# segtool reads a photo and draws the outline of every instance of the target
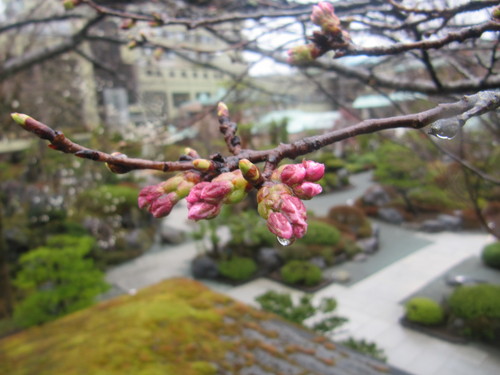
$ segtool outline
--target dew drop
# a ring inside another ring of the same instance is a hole
[[[284,246],[288,246],[294,243],[295,240],[293,238],[291,239],[282,238],[278,236],[277,239],[277,240],[280,244],[280,245]]]
[[[454,138],[457,134],[460,127],[460,122],[456,119],[444,119],[436,121],[432,124],[428,132],[428,133],[437,137],[441,139],[450,140]]]

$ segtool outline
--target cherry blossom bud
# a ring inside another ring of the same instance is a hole
[[[129,18],[129,19],[124,19],[120,26],[120,29],[125,30],[127,30],[132,28],[135,26],[136,22],[134,19]]]
[[[336,18],[334,12],[334,8],[331,3],[325,2],[319,2],[318,4],[312,7],[312,11],[310,19],[314,24],[322,27],[324,23],[330,21],[332,16]]]
[[[306,170],[303,164],[291,164],[285,166],[281,173],[281,181],[285,184],[291,186],[302,183],[306,175]]]
[[[213,204],[217,204],[222,202],[232,191],[233,185],[228,181],[223,181],[217,182],[208,183],[201,191],[200,196],[201,200],[208,203]]]
[[[282,213],[276,212],[271,212],[267,220],[267,226],[270,231],[277,236],[281,238],[288,239],[292,238],[293,232],[292,226],[286,217]]]
[[[201,171],[207,171],[212,170],[214,169],[212,161],[205,159],[195,159],[193,162],[193,166],[197,169]]]
[[[64,0],[63,3],[63,5],[66,10],[70,10],[75,9],[73,8],[81,3],[81,0]]]
[[[301,184],[294,186],[293,189],[294,194],[300,199],[304,200],[308,200],[321,193],[322,189],[321,185],[311,182],[306,181]]]
[[[226,104],[222,102],[220,102],[218,103],[217,112],[217,116],[220,117],[229,117],[229,112],[228,108]]]
[[[289,195],[283,195],[280,207],[280,211],[289,219],[292,224],[305,224],[307,217],[307,212],[305,207],[303,203],[299,198]]]
[[[180,199],[175,192],[163,195],[154,201],[153,201],[149,210],[155,218],[159,218],[167,216],[171,211],[174,206]]]
[[[222,204],[216,205],[204,202],[199,202],[190,206],[188,212],[188,218],[195,221],[205,219],[211,219],[217,216],[220,212]]]
[[[132,168],[118,164],[108,163],[106,161],[105,166],[112,172],[118,174],[123,174],[128,172],[132,170],[130,169]],[[128,157],[124,154],[118,152],[114,152],[110,155],[112,156],[120,158],[126,158]]]
[[[191,190],[186,199],[188,206],[188,208],[190,204],[194,204],[202,200],[201,197],[201,193],[204,188],[211,183],[207,182],[202,182],[197,184],[191,189]]]
[[[308,160],[304,160],[302,164],[305,168],[306,171],[305,180],[312,182],[315,182],[321,179],[324,175],[325,168],[324,164]]]
[[[308,226],[306,222],[302,223],[295,223],[293,226],[293,236],[296,238],[301,238],[306,234]]]
[[[288,50],[288,57],[287,61],[291,64],[300,65],[309,63],[316,59],[321,53],[321,52],[315,44],[311,43],[309,44],[296,46]]]
[[[164,194],[164,191],[160,184],[149,186],[148,186],[142,189],[139,194],[138,199],[138,205],[140,209],[151,207],[149,206],[162,195]]]
[[[259,170],[257,166],[248,160],[247,159],[243,159],[239,161],[239,168],[242,173],[243,177],[248,181],[253,184],[263,181],[263,179]]]

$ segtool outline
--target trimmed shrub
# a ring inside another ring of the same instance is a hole
[[[488,245],[483,248],[481,256],[482,260],[484,263],[486,265],[493,268],[500,269],[500,241]]]
[[[245,280],[250,278],[257,270],[257,266],[254,260],[250,258],[244,257],[234,257],[228,260],[222,261],[218,264],[220,274],[232,280],[239,281]]]
[[[335,222],[338,229],[345,232],[352,234],[357,238],[365,238],[372,235],[372,229],[370,221],[366,217],[365,213],[359,207],[344,205],[339,205],[331,208],[327,217]]]
[[[464,323],[463,333],[468,336],[492,340],[500,337],[500,285],[482,284],[471,286],[462,286],[456,289],[448,299],[448,303],[452,317],[462,319]]]
[[[293,284],[304,284],[307,286],[313,286],[318,284],[323,278],[321,269],[315,265],[305,261],[294,260],[289,262],[281,268],[281,276],[286,283]]]
[[[316,220],[309,220],[307,234],[299,241],[304,244],[335,246],[339,242],[340,238],[340,231],[336,228],[326,223]]]
[[[423,297],[414,297],[408,301],[405,305],[406,314],[405,315],[406,319],[413,322],[425,325],[437,325],[443,322],[444,318],[444,312],[442,307],[435,301],[429,298]]]

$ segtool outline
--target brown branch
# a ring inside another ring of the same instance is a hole
[[[358,135],[372,133],[387,129],[404,128],[420,129],[440,119],[461,116],[477,115],[500,107],[500,92],[481,92],[474,95],[463,97],[459,102],[441,104],[429,110],[414,114],[378,119],[369,119],[349,127],[332,131],[322,135],[304,138],[291,144],[281,144],[275,148],[261,151],[241,149],[235,146],[232,150],[234,155],[223,158],[217,154],[217,161],[225,164],[224,170],[234,170],[238,168],[238,164],[241,159],[247,159],[254,163],[266,162],[264,177],[268,178],[274,167],[285,158],[295,159],[326,146]],[[26,115],[13,114],[12,118],[26,130],[50,142],[50,148],[80,157],[119,166],[125,171],[140,169],[149,169],[163,171],[177,171],[193,169],[192,161],[164,162],[154,161],[116,156],[99,151],[86,148],[71,141],[60,132],[54,130],[48,126]],[[221,111],[219,106],[219,118],[227,117],[225,111]]]

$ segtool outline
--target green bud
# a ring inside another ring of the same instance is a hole
[[[243,190],[239,189],[235,189],[234,191],[230,193],[224,201],[224,203],[231,204],[238,203],[240,202],[246,197],[247,193]]]
[[[25,114],[16,113],[12,113],[11,116],[13,120],[17,123],[22,126],[25,126],[26,124],[26,120],[31,117]]]
[[[193,162],[193,164],[194,168],[199,170],[202,171],[208,171],[213,168],[213,165],[211,161],[206,159],[195,159]]]
[[[220,117],[229,117],[229,112],[228,108],[226,104],[222,102],[220,102],[218,103],[217,112],[217,116]]]

